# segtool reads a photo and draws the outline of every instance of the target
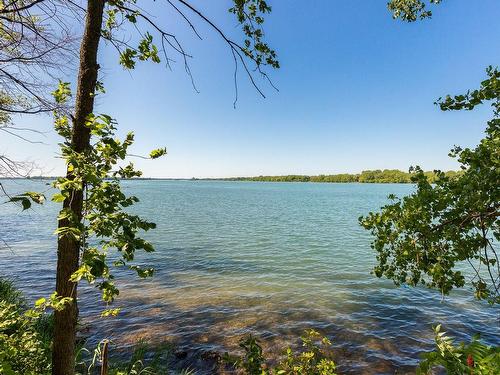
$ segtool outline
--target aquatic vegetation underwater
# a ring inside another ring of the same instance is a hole
[[[39,309],[28,309],[26,301],[10,280],[0,278],[0,375],[43,375],[51,373],[51,349],[53,316]],[[335,352],[329,339],[311,328],[301,337],[302,347],[297,350],[288,347],[276,365],[272,365],[274,361],[264,353],[260,340],[252,336],[244,337],[240,342],[240,355],[227,353],[223,355],[215,354],[212,359],[216,362],[217,371],[221,373],[234,371],[248,375],[336,375]],[[189,367],[175,370],[176,355],[174,346],[169,344],[153,347],[144,342],[139,341],[127,360],[109,360],[108,348],[109,342],[105,339],[93,350],[86,349],[82,342],[75,362],[78,375],[100,374],[104,365],[108,375],[150,375],[173,374],[183,375],[196,374],[196,369]],[[422,361],[417,369],[417,374],[430,374],[435,367],[445,368],[448,374],[462,374],[495,375],[500,367],[500,348],[484,344],[475,336],[469,344],[461,343],[457,345],[443,331],[439,324],[435,329],[436,350],[422,355]]]

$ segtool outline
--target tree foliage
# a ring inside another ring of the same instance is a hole
[[[67,13],[77,9],[72,3],[59,0],[0,0],[0,132],[6,135],[19,138],[29,143],[42,143],[33,139],[34,133],[39,133],[34,129],[16,126],[13,120],[13,115],[37,114],[46,112],[50,113],[55,107],[48,88],[56,82],[55,76],[63,73],[74,55],[74,40],[70,33],[70,29],[62,20]],[[35,163],[28,161],[16,160],[10,156],[0,152],[0,177],[27,177],[40,168]],[[22,200],[23,204],[28,201]]]
[[[46,374],[50,371],[51,317],[38,309],[26,309],[27,304],[22,294],[13,285],[11,281],[0,277],[0,374],[9,375],[31,375]]]
[[[398,170],[369,170],[363,171],[359,174],[349,174],[319,175],[315,176],[301,175],[264,176],[248,177],[237,177],[224,179],[224,180],[237,181],[258,181],[281,182],[309,182],[332,183],[352,183],[356,182],[363,183],[412,183],[412,173],[405,172]],[[424,173],[431,183],[438,179],[438,173],[429,171]],[[457,176],[461,172],[453,171],[448,171],[444,174],[451,178]]]
[[[40,318],[40,314],[33,310],[29,310],[26,312],[20,311],[17,305],[0,301],[0,373],[7,375],[35,375],[48,373],[50,369],[50,342],[44,341],[37,330],[37,323]]]
[[[486,135],[474,149],[455,147],[449,155],[458,159],[463,172],[457,178],[450,178],[442,173],[438,174],[438,178],[433,185],[419,168],[414,169],[412,179],[417,185],[416,192],[401,199],[390,195],[392,202],[379,211],[360,218],[360,223],[374,235],[372,246],[377,252],[378,264],[373,271],[378,277],[385,276],[399,285],[405,283],[414,286],[420,284],[439,289],[445,295],[454,288],[463,287],[469,279],[477,299],[486,299],[491,303],[500,303],[500,266],[497,249],[500,238],[500,71],[489,66],[487,70],[488,78],[481,83],[480,87],[463,95],[449,96],[437,102],[443,111],[456,110],[471,110],[485,102],[492,102],[493,118],[487,122]]]
[[[63,73],[74,55],[74,41],[67,17],[73,17],[78,10],[78,6],[73,1],[53,0],[0,0],[0,97],[5,96],[11,100],[0,100],[0,111],[8,113],[34,114],[44,112],[52,112],[55,104],[50,96],[48,88],[56,82],[56,76]]]
[[[393,13],[393,18],[402,20],[408,22],[412,22],[423,19],[432,17],[432,11],[428,9],[427,4],[438,4],[442,2],[442,0],[390,0],[388,4],[388,9]]]
[[[496,374],[500,368],[500,347],[495,347],[487,345],[481,342],[478,335],[474,336],[469,344],[460,343],[459,345],[455,345],[452,338],[448,336],[441,329],[441,324],[434,327],[436,350],[423,355],[423,359],[417,369],[417,375],[423,375],[432,374],[434,369],[441,367],[445,369],[448,374],[463,374],[492,375]]]

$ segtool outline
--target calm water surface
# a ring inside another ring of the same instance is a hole
[[[385,204],[388,193],[403,195],[411,191],[412,186],[396,184],[329,184],[196,181],[124,181],[125,190],[141,199],[135,210],[159,225],[146,236],[156,245],[157,252],[147,257],[138,256],[139,263],[156,266],[157,273],[152,280],[142,281],[119,274],[121,294],[116,304],[124,308],[120,316],[113,319],[96,319],[103,307],[92,288],[82,288],[81,312],[91,344],[109,336],[124,349],[133,345],[141,338],[155,342],[172,341],[194,353],[209,350],[223,351],[235,349],[241,336],[251,332],[266,340],[266,349],[276,353],[286,344],[297,344],[297,336],[305,329],[314,327],[331,338],[337,348],[342,373],[412,373],[420,352],[431,349],[433,341],[431,325],[442,321],[447,330],[461,340],[481,330],[484,340],[498,345],[500,340],[499,310],[474,301],[469,292],[461,291],[443,300],[438,293],[419,288],[396,288],[389,282],[369,275],[375,256],[369,245],[370,235],[357,224],[358,217]],[[43,296],[54,287],[55,249],[54,229],[57,205],[50,203],[24,213],[11,205],[0,205],[0,237],[10,245],[10,249],[0,248],[0,274],[12,277],[31,299]],[[3,185],[11,192],[48,189],[43,181],[4,181]]]

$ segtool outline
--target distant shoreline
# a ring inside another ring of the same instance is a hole
[[[307,175],[289,175],[267,176],[236,177],[220,178],[157,178],[147,177],[133,178],[129,180],[145,180],[188,181],[241,181],[264,182],[305,182],[328,183],[412,183],[411,178],[412,174],[398,170],[369,170],[356,174],[347,174],[315,175],[311,176]],[[58,178],[58,176],[39,176],[35,177],[0,177],[0,180],[20,179],[43,180],[52,180]],[[426,171],[425,174],[431,183],[437,179],[437,173],[433,171]],[[461,173],[460,171],[445,171],[444,174],[449,177],[454,177]]]

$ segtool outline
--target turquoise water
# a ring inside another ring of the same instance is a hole
[[[432,348],[433,338],[431,325],[442,321],[448,332],[463,340],[480,330],[487,341],[498,344],[500,334],[499,309],[488,307],[473,300],[469,291],[460,291],[443,300],[438,293],[419,288],[398,288],[369,274],[376,258],[369,245],[370,235],[358,225],[358,217],[385,204],[387,194],[405,195],[413,189],[411,185],[389,184],[331,184],[198,181],[130,181],[123,184],[127,193],[136,195],[142,200],[135,209],[159,225],[146,237],[156,245],[157,252],[147,257],[138,257],[141,263],[155,266],[158,272],[153,279],[145,281],[119,276],[121,294],[116,304],[125,308],[119,318],[100,320],[96,318],[103,307],[92,288],[82,288],[80,307],[86,334],[92,343],[106,337],[112,338],[117,346],[127,348],[142,338],[155,342],[170,340],[192,352],[234,350],[243,334],[252,333],[264,339],[266,349],[274,353],[287,344],[295,345],[299,334],[305,329],[314,327],[330,337],[337,349],[341,372],[346,373],[411,373],[421,352]],[[54,287],[55,251],[54,227],[58,206],[51,203],[23,213],[11,205],[0,205],[0,237],[11,246],[0,250],[0,274],[13,277],[31,299],[45,295]],[[48,189],[42,181],[1,181],[10,192]]]

